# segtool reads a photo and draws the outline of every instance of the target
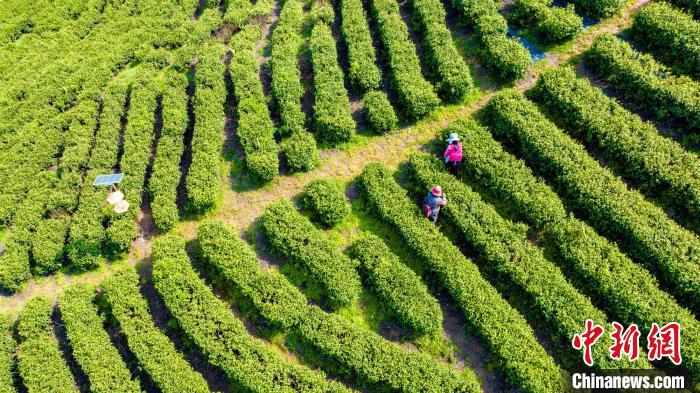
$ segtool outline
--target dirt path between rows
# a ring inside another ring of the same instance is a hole
[[[208,216],[223,220],[243,231],[261,214],[269,203],[280,198],[290,198],[299,193],[308,182],[318,177],[349,179],[358,175],[367,163],[374,161],[381,162],[394,169],[413,152],[420,150],[442,129],[455,120],[466,117],[482,107],[496,93],[492,88],[482,94],[476,101],[459,106],[450,106],[440,109],[428,118],[391,135],[371,139],[366,145],[346,150],[327,150],[320,152],[322,165],[312,172],[281,177],[262,188],[239,192],[232,190],[228,173],[221,180],[226,192],[220,208]],[[532,87],[543,70],[564,64],[590,47],[596,37],[605,32],[616,33],[630,26],[632,14],[652,0],[636,0],[628,3],[617,15],[582,32],[565,52],[552,55],[544,62],[537,65],[523,78],[514,85],[517,90],[524,91]],[[66,285],[79,282],[99,282],[121,267],[123,263],[104,265],[100,270],[76,276],[62,274],[30,281],[22,293],[11,296],[2,296],[0,303],[0,312],[7,312],[15,316],[27,300],[40,295],[55,299]],[[135,241],[126,263],[133,265],[148,257],[150,253],[150,238],[140,238]],[[187,239],[195,236],[197,220],[180,223],[179,230]]]

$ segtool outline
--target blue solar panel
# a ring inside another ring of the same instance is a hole
[[[123,173],[116,173],[118,174],[101,175],[97,176],[93,182],[93,186],[109,186],[117,184],[121,181],[123,177]]]

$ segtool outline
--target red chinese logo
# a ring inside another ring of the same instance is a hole
[[[612,322],[614,332],[610,335],[614,342],[609,348],[610,355],[611,359],[620,360],[623,354],[627,355],[630,361],[635,361],[639,355],[639,341],[640,333],[637,325],[633,324],[629,326],[629,328],[625,330],[623,326],[616,322]]]
[[[668,358],[674,365],[680,365],[682,361],[680,350],[680,341],[681,325],[676,322],[671,322],[661,327],[657,323],[653,323],[647,337],[648,360],[656,361]],[[612,322],[613,331],[610,335],[614,343],[608,348],[611,359],[620,360],[625,356],[632,362],[639,358],[639,339],[641,334],[637,324],[632,324],[626,329],[620,323]],[[600,338],[604,332],[603,326],[599,325],[588,319],[585,324],[585,332],[573,336],[572,343],[573,348],[577,350],[583,350],[583,361],[589,367],[593,365],[592,352],[592,347]]]
[[[660,328],[658,324],[654,323],[647,337],[648,343],[648,359],[651,361],[656,360],[660,360],[665,357],[672,361],[676,365],[680,365],[682,361],[680,350],[680,324],[675,322],[671,322]]]
[[[584,361],[588,366],[592,366],[593,362],[591,352],[591,348],[603,334],[604,330],[602,326],[595,324],[592,320],[588,319],[586,322],[586,328],[584,333],[575,335],[572,340],[572,344],[573,348],[579,350],[583,349],[584,351],[583,357]]]

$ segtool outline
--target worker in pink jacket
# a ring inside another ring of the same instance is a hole
[[[444,154],[445,163],[451,171],[456,170],[460,164],[462,160],[462,145],[457,134],[452,132],[447,140],[448,146]]]

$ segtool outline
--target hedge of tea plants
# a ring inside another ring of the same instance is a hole
[[[130,371],[126,366],[119,353],[112,343],[108,334],[103,327],[104,319],[98,312],[97,306],[93,303],[95,296],[94,288],[85,284],[78,284],[69,288],[60,296],[59,307],[73,356],[80,367],[87,377],[91,391],[96,393],[129,392],[135,393],[141,391],[138,381],[133,380]]]
[[[193,269],[186,252],[184,239],[171,235],[157,239],[153,244],[154,265],[153,270],[153,283],[159,295],[178,322],[188,338],[199,348],[212,365],[219,367],[225,372],[228,378],[239,386],[253,392],[350,392],[337,382],[326,381],[324,374],[284,360],[281,356],[266,347],[264,342],[249,335],[243,323],[232,314],[228,305],[219,300]]]
[[[238,29],[242,28],[250,18],[254,5],[252,1],[248,0],[226,0],[224,2],[226,10],[222,17],[223,22],[232,24]]]
[[[332,308],[337,308],[351,305],[357,300],[361,291],[360,279],[355,269],[356,263],[345,255],[318,229],[307,218],[300,214],[288,200],[280,200],[268,205],[260,220],[262,229],[274,251],[284,257],[290,262],[300,266],[307,270],[312,278],[324,287],[329,304]]]
[[[696,20],[700,19],[700,2],[697,0],[669,0],[669,2],[680,9],[688,12],[693,15]]]
[[[341,221],[350,213],[351,207],[348,201],[339,186],[336,185],[325,179],[314,179],[304,187],[303,198],[305,205],[314,212],[315,219],[327,227],[332,227]]]
[[[664,2],[651,3],[638,12],[634,17],[634,21],[630,31],[632,38],[646,50],[669,65],[675,66],[679,71],[695,78],[700,78],[700,21],[695,20],[689,15]]]
[[[0,287],[9,292],[19,292],[24,284],[31,276],[30,258],[31,248],[35,227],[40,223],[45,210],[47,192],[45,187],[55,184],[55,178],[49,172],[43,172],[35,177],[33,182],[36,187],[31,190],[17,209],[16,215],[5,243],[6,250],[0,257]]]
[[[408,35],[408,30],[400,14],[398,3],[393,0],[371,0],[371,7],[381,41],[386,53],[392,88],[395,90],[404,115],[411,120],[417,120],[424,117],[439,105],[440,101],[431,84],[425,80],[421,73],[420,62],[415,48]]]
[[[370,128],[373,132],[381,134],[388,133],[398,128],[398,119],[394,110],[388,98],[387,94],[382,91],[370,91],[364,95],[363,99],[365,112],[365,119]]]
[[[586,15],[596,20],[599,20],[613,16],[622,6],[626,4],[623,0],[577,0],[572,3],[574,3],[577,11]]]
[[[586,64],[600,77],[608,81],[618,94],[622,96],[625,101],[633,103],[636,107],[648,111],[658,118],[666,120],[671,119],[680,120],[687,128],[682,128],[680,132],[700,132],[700,83],[686,76],[676,76],[667,68],[659,63],[652,56],[635,51],[630,45],[611,34],[606,33],[598,37],[591,48],[586,54]]]
[[[536,340],[534,333],[523,316],[510,306],[491,285],[481,275],[476,265],[468,259],[428,220],[421,216],[416,205],[396,182],[387,168],[377,162],[366,165],[359,179],[359,184],[373,212],[397,230],[409,248],[415,252],[451,296],[465,315],[468,325],[483,341],[493,354],[498,365],[504,372],[508,382],[528,392],[545,392],[563,389],[562,371]]]
[[[458,10],[467,24],[473,28],[478,45],[477,55],[480,63],[486,67],[489,72],[497,78],[506,81],[516,80],[522,77],[532,64],[529,52],[517,40],[507,37],[507,21],[499,12],[496,3],[490,0],[453,0],[453,4]]]
[[[320,164],[320,160],[317,150],[315,138],[305,128],[306,117],[302,111],[301,102],[304,92],[301,82],[301,75],[298,63],[299,50],[301,43],[301,31],[304,18],[302,4],[299,0],[287,0],[283,5],[277,25],[272,34],[270,60],[272,97],[275,101],[280,119],[280,127],[276,130],[283,138],[280,144],[281,149],[287,160],[287,164],[292,171],[309,171]]]
[[[417,22],[418,31],[421,36],[429,69],[428,75],[433,82],[437,93],[445,100],[455,102],[465,96],[471,88],[473,84],[469,68],[452,40],[452,35],[446,24],[446,14],[443,4],[438,0],[414,0],[411,2],[414,17]]]
[[[605,314],[597,308],[571,284],[556,265],[545,258],[543,250],[531,244],[524,230],[512,222],[500,216],[494,207],[483,201],[479,195],[468,186],[442,170],[440,163],[437,159],[427,154],[417,153],[409,159],[410,172],[417,185],[423,189],[428,189],[435,184],[440,184],[449,201],[441,211],[454,225],[465,240],[480,255],[482,271],[490,272],[500,280],[519,288],[532,305],[531,310],[539,314],[547,322],[553,336],[558,337],[561,342],[566,342],[579,332],[589,318],[612,332],[611,326]],[[612,338],[607,336],[600,339],[599,346],[593,348],[593,364],[601,369],[616,368],[652,368],[647,361],[626,362],[610,359],[608,349],[613,343]]]
[[[540,113],[535,105],[518,92],[506,91],[495,96],[484,108],[485,121],[491,131],[500,139],[508,139],[516,142],[530,166],[539,174],[548,177],[574,210],[583,214],[587,221],[602,234],[615,240],[633,258],[646,266],[679,301],[694,310],[698,309],[700,282],[700,269],[697,255],[691,250],[700,249],[700,240],[691,232],[682,228],[668,217],[663,210],[647,201],[637,192],[628,188],[622,181],[588,155],[584,148],[560,130]]]
[[[480,387],[473,374],[457,375],[453,370],[430,357],[417,351],[407,351],[369,330],[360,327],[335,314],[327,313],[315,306],[307,305],[307,300],[285,277],[274,271],[263,272],[253,251],[237,235],[233,229],[221,222],[207,221],[198,226],[198,235],[202,260],[212,272],[216,279],[235,289],[253,304],[255,308],[268,323],[299,335],[308,347],[323,357],[319,366],[329,373],[341,375],[370,390],[385,389],[410,392],[444,391],[459,392],[480,392]]]
[[[187,79],[185,75],[175,71],[166,72],[161,102],[162,112],[162,129],[153,161],[152,173],[148,184],[148,188],[151,199],[152,218],[159,230],[166,232],[172,229],[179,220],[179,213],[177,203],[177,188],[181,179],[180,166],[181,160],[184,150],[184,137],[189,121],[187,111],[188,98],[186,93],[187,85]]]
[[[366,234],[351,246],[351,256],[360,262],[359,269],[364,280],[371,289],[404,326],[409,327],[415,334],[435,334],[441,331],[443,318],[438,300],[430,294],[418,275],[405,265],[401,261],[380,238],[374,235]]]
[[[624,108],[597,88],[591,85],[586,79],[578,78],[572,68],[565,67],[544,72],[531,92],[531,96],[560,119],[568,133],[595,147],[607,161],[617,163],[622,173],[634,181],[645,193],[661,195],[689,213],[691,217],[700,217],[700,158],[683,148],[680,144],[659,134],[655,127]]]
[[[469,157],[460,170],[459,176],[473,182],[487,190],[504,206],[510,206],[510,212],[518,219],[532,226],[533,230],[542,231],[547,249],[554,250],[557,258],[567,267],[567,277],[579,277],[575,282],[577,287],[591,297],[594,302],[619,322],[638,324],[642,332],[647,332],[652,323],[668,323],[677,319],[682,325],[688,327],[684,332],[684,342],[688,349],[684,352],[686,369],[696,374],[698,361],[698,323],[694,316],[660,288],[657,279],[640,265],[635,263],[619,249],[617,245],[600,235],[587,224],[568,214],[562,202],[553,190],[539,178],[520,160],[505,151],[487,130],[472,121],[459,121],[446,128],[442,134],[457,132],[461,137],[465,156]]]
[[[344,77],[343,72],[338,62],[336,44],[329,26],[319,20],[313,26],[309,43],[309,47],[313,76],[314,96],[313,113],[314,131],[318,138],[333,145],[348,141],[355,131],[355,124],[350,111],[350,104],[347,92],[344,85]]]
[[[277,111],[280,119],[280,126],[277,130],[278,134],[285,136],[295,132],[303,131],[306,119],[301,107],[301,102],[304,91],[301,82],[301,74],[298,63],[299,49],[301,45],[301,31],[304,20],[303,5],[299,0],[286,0],[283,6],[276,26],[272,33],[271,42],[270,64],[271,78],[271,91],[277,107]]]
[[[138,226],[133,218],[140,212],[147,171],[150,161],[151,152],[155,137],[155,113],[157,105],[157,91],[153,74],[146,74],[143,80],[132,89],[128,119],[124,132],[123,154],[119,163],[120,172],[124,173],[123,181],[119,184],[119,188],[124,194],[130,205],[127,213],[121,214],[111,213],[110,223],[107,229],[107,240],[109,247],[120,253],[127,251],[138,234]],[[96,265],[80,266],[73,260],[73,264],[82,269],[92,269]],[[102,197],[106,198],[103,193]]]
[[[576,14],[573,3],[564,8],[552,6],[551,1],[535,0],[516,0],[511,9],[508,15],[508,19],[515,24],[531,29],[532,33],[541,41],[545,43],[561,43],[574,37],[582,28],[582,18]]]
[[[151,317],[148,305],[139,290],[139,277],[134,268],[129,267],[118,272],[104,281],[101,285],[106,299],[109,305],[111,314],[118,323],[120,330],[126,337],[128,347],[137,359],[139,367],[147,373],[157,388],[164,392],[209,392],[207,384],[202,376],[192,369],[181,353],[177,352],[173,343],[155,325]]]
[[[193,100],[194,118],[195,122],[191,142],[191,161],[185,181],[188,209],[193,212],[200,213],[210,210],[217,205],[223,194],[220,183],[222,141],[221,137],[225,119],[224,110],[224,105],[226,98],[226,92],[224,76],[225,66],[221,59],[224,54],[224,50],[221,45],[212,44],[199,47],[196,54],[197,58],[194,77],[195,91]],[[235,67],[236,60],[232,60],[231,67]],[[245,75],[241,69],[236,75],[240,74]],[[241,139],[246,134],[240,134]]]
[[[344,43],[347,48],[347,53],[349,66],[348,71],[348,77],[352,85],[358,92],[364,93],[381,88],[382,76],[381,72],[376,63],[376,57],[366,13],[361,0],[341,0],[339,9],[341,20],[341,31]]]
[[[50,391],[60,393],[78,393],[72,374],[65,360],[53,331],[51,317],[54,311],[52,303],[46,297],[36,297],[26,303],[20,314],[17,328],[20,341],[17,354],[18,370],[23,383],[29,393]]]
[[[62,217],[63,218],[47,219],[42,221],[37,228],[32,243],[32,247],[31,254],[33,262],[32,269],[32,274],[41,276],[50,274],[57,271],[62,267],[64,260],[64,245],[68,234],[69,224],[68,218]]]
[[[250,25],[233,37],[231,44],[233,55],[230,67],[230,73],[233,85],[237,108],[238,118],[237,136],[243,149],[246,166],[253,177],[263,182],[267,182],[273,179],[278,173],[279,162],[274,134],[275,127],[271,119],[259,75],[260,70],[255,51],[255,43],[261,36],[261,27]],[[219,140],[217,145],[221,145],[221,127],[218,131]],[[219,181],[219,172],[211,175]]]

